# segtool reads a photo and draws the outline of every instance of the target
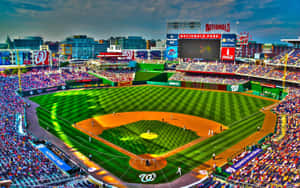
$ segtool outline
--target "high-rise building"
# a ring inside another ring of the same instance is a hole
[[[57,54],[59,50],[59,42],[58,41],[54,42],[50,41],[46,41],[44,44],[49,46],[49,50],[53,53],[51,54]]]
[[[42,37],[36,36],[29,36],[24,38],[14,39],[12,42],[8,36],[7,43],[10,49],[22,49],[35,50],[39,50],[41,45],[43,45],[43,41]]]
[[[75,59],[90,59],[94,58],[101,52],[106,52],[108,46],[108,42],[99,43],[99,41],[96,41],[92,38],[88,37],[85,35],[74,35],[74,36],[66,38],[66,40],[61,42],[60,48],[68,47],[69,48],[71,44],[72,56],[72,58]],[[67,51],[62,49],[62,50],[59,51]]]
[[[141,37],[137,36],[129,36],[126,38],[121,38],[119,41],[120,45],[122,49],[146,49],[147,45],[146,44],[146,40]]]
[[[147,40],[146,43],[146,49],[151,49],[151,48],[156,46],[156,40],[152,39],[153,40]]]

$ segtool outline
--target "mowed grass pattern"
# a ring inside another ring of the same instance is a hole
[[[166,167],[160,171],[156,171],[157,177],[154,181],[148,183],[158,183],[169,182],[179,177],[176,173],[178,166],[181,166],[183,174],[188,172],[197,166],[211,158],[213,152],[218,154],[252,134],[256,131],[257,126],[261,127],[264,119],[264,114],[258,111],[264,106],[268,106],[274,102],[256,98],[232,93],[228,93],[171,88],[144,86],[139,87],[132,87],[68,91],[33,97],[30,99],[42,105],[38,109],[38,116],[40,125],[45,128],[48,128],[50,132],[79,151],[86,155],[93,153],[92,160],[124,181],[130,182],[141,183],[138,175],[142,173],[130,167],[128,162],[129,157],[92,138],[92,143],[88,143],[88,136],[73,128],[70,124],[98,115],[115,112],[140,111],[162,111],[184,113],[198,116],[217,121],[230,127],[231,128],[223,132],[172,156],[167,159],[168,163]]]
[[[99,136],[137,155],[144,154],[162,154],[169,151],[177,148],[194,140],[200,137],[194,132],[190,130],[185,130],[182,128],[175,126],[169,124],[164,122],[154,120],[152,121],[143,120],[133,123],[110,129],[104,131]],[[143,139],[140,135],[147,132],[148,130],[152,133],[158,134],[158,137],[152,140]]]
[[[31,100],[35,101],[48,110],[50,110],[53,104],[57,102],[57,115],[73,123],[81,121],[97,115],[101,115],[116,112],[145,111],[159,111],[183,113],[202,117],[219,122],[228,126],[232,123],[242,119],[256,112],[264,106],[272,104],[272,102],[265,100],[233,93],[227,93],[174,88],[170,88],[146,86],[139,87],[135,87],[113,88],[103,89],[81,90],[61,92],[42,96],[32,97]]]

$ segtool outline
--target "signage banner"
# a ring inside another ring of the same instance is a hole
[[[147,59],[148,57],[148,52],[146,51],[136,51],[136,57],[142,59]]]
[[[178,34],[167,34],[167,39],[178,39]]]
[[[205,27],[205,31],[208,32],[215,30],[224,30],[222,31],[230,32],[230,24],[228,23],[226,24],[206,24]]]
[[[251,160],[256,157],[259,153],[263,151],[263,150],[258,148],[258,149],[253,150],[252,152],[248,154],[242,159],[230,167],[225,170],[226,172],[231,174],[232,173],[238,170],[239,169]]]
[[[219,34],[179,34],[179,39],[221,39],[221,36],[223,35]]]
[[[224,46],[221,50],[221,60],[225,60],[234,61],[235,59],[235,48],[225,47]]]
[[[264,44],[263,47],[263,53],[265,54],[269,54],[273,52],[273,45],[271,44]]]
[[[222,37],[222,47],[235,47],[236,45],[236,34],[223,34]]]
[[[272,84],[262,83],[260,83],[260,85],[265,87],[276,88],[276,85]]]
[[[52,161],[60,168],[65,171],[67,171],[71,170],[71,167],[67,164],[61,159],[46,147],[45,145],[41,144],[37,146],[38,149]]]
[[[166,58],[170,59],[174,59],[178,58],[178,47],[176,46],[169,46],[168,48],[167,46],[166,53]]]
[[[0,65],[10,65],[11,64],[10,59],[10,52],[8,51],[4,51],[0,52]]]
[[[34,64],[37,65],[49,65],[49,52],[45,50],[43,51],[35,51],[34,54]]]
[[[240,33],[237,37],[237,45],[248,45],[249,39],[249,32],[246,33],[245,31],[244,33]]]
[[[122,56],[125,56],[125,59],[130,60],[134,60],[134,51],[132,50],[122,50]]]
[[[178,40],[167,40],[166,43],[167,46],[178,46]]]

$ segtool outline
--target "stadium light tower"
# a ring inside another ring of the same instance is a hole
[[[18,69],[18,73],[19,85],[19,90],[21,94],[22,91],[21,76],[20,59],[19,56],[19,52],[20,51],[16,50],[17,56]]]

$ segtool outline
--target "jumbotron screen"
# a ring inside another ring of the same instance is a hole
[[[179,58],[201,58],[209,60],[213,60],[220,59],[220,40],[202,39],[179,39],[178,42],[178,54]]]

